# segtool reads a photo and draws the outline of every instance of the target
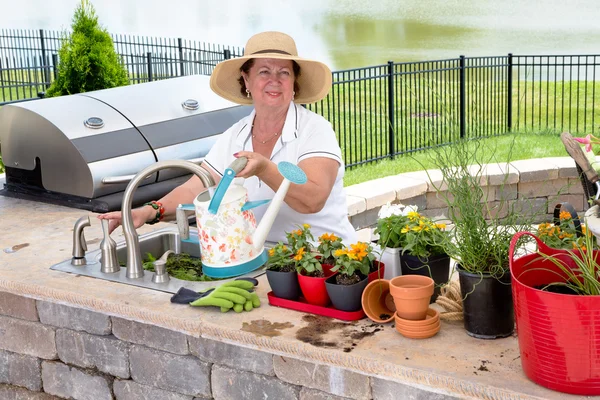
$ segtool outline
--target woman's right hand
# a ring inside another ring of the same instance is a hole
[[[133,209],[132,212],[132,218],[135,229],[145,224],[147,221],[152,220],[156,213],[156,212],[152,207],[148,206],[142,206],[144,207]],[[109,233],[112,233],[118,226],[122,224],[122,214],[119,210],[114,212],[110,212],[96,216],[99,220],[105,219],[109,220]]]

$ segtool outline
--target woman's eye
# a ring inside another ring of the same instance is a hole
[[[268,71],[266,70],[261,70],[263,71],[259,71],[259,74],[263,75],[268,74]]]
[[[289,76],[290,74],[290,72],[288,71],[281,71],[282,74],[287,75]]]

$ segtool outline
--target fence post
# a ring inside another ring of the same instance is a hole
[[[148,82],[152,82],[152,57],[151,52],[147,52],[147,70]]]
[[[184,76],[184,65],[183,52],[182,39],[180,38],[178,38],[178,48],[179,52],[180,68],[180,75],[183,76]]]
[[[42,68],[44,76],[45,85],[46,89],[48,89],[50,85],[50,78],[49,69],[48,63],[46,57],[46,53],[45,44],[44,33],[43,29],[39,29],[41,47],[42,63]]]
[[[54,76],[54,80],[58,79],[57,78],[58,72],[58,55],[55,53],[53,53],[52,56],[53,72]]]
[[[388,61],[388,121],[389,125],[388,129],[389,151],[390,159],[394,159],[395,149],[395,105],[394,82],[394,61]]]
[[[232,59],[231,58],[231,51],[228,49],[224,49],[223,52],[223,56],[224,60]]]
[[[459,86],[460,90],[459,95],[459,118],[460,138],[465,138],[466,112],[466,103],[465,105],[466,97],[466,93],[465,70],[465,56],[460,54],[459,59],[459,63],[460,67],[459,74]]]
[[[512,103],[513,69],[513,54],[508,52],[508,57],[507,80],[507,124],[508,132],[511,132],[512,128]]]

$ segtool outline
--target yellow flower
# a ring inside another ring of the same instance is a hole
[[[347,254],[347,251],[344,249],[339,249],[335,251],[334,254],[335,257],[339,257],[345,254]]]
[[[585,226],[581,226],[582,233],[585,235],[587,232],[586,228]]]
[[[366,252],[368,245],[365,243],[359,242],[351,245],[351,249],[349,253],[348,252],[349,256],[352,254],[356,255],[356,258],[351,257],[349,257],[353,259],[357,259],[360,261],[369,254]]]
[[[336,235],[332,233],[331,234],[327,233],[325,233],[319,237],[319,239],[321,242],[328,241],[333,241],[331,242],[338,240],[338,237],[334,236]]]
[[[436,228],[440,229],[444,229],[446,228],[446,224],[444,223],[437,223],[435,224]]]
[[[571,219],[571,215],[568,211],[564,211],[564,210],[560,212],[559,216],[560,220],[562,220]]]
[[[401,229],[401,233],[406,233],[410,231],[410,228],[407,224],[405,227]]]
[[[303,223],[303,228],[305,229],[309,229],[311,226],[310,225],[305,223],[304,225]]]
[[[407,215],[409,219],[414,220],[419,219],[421,217],[419,213],[415,211],[412,211],[407,214]]]
[[[275,255],[275,249],[273,248],[269,250],[269,256],[271,256],[271,257]]]
[[[299,261],[301,260],[305,251],[304,247],[300,247],[302,248],[299,248],[295,256],[294,255],[294,260]]]
[[[288,250],[287,246],[283,245],[282,247],[282,251],[284,252],[288,251]]]

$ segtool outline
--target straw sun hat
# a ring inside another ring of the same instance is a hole
[[[238,79],[241,75],[240,67],[249,59],[264,58],[288,60],[294,60],[300,67],[301,72],[297,80],[299,92],[295,97],[294,102],[304,104],[316,102],[324,98],[328,93],[332,84],[332,72],[324,63],[298,57],[297,49],[293,38],[283,33],[277,32],[264,32],[252,36],[247,43],[242,57],[232,59],[221,62],[215,67],[210,80],[210,87],[215,93],[226,99],[239,104],[247,105],[252,104],[252,100],[241,93]]]

